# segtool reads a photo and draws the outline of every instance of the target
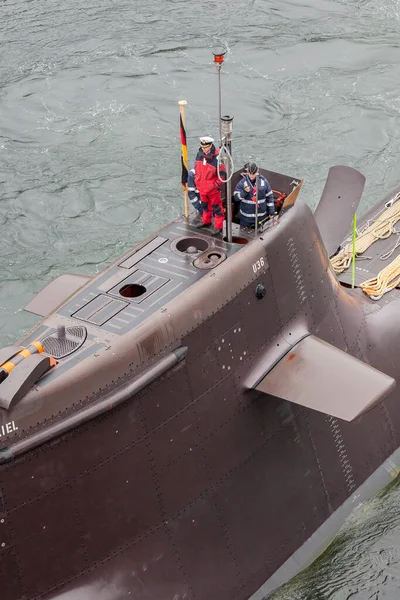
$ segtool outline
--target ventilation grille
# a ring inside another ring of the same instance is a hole
[[[58,326],[57,331],[41,340],[41,343],[44,349],[45,353],[50,355],[57,359],[65,357],[74,352],[83,345],[87,336],[87,329],[83,326],[75,326],[66,328],[63,326]]]

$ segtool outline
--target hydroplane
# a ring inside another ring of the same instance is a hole
[[[194,214],[179,217],[132,248],[95,276],[64,274],[48,284],[25,307],[41,320],[15,344],[0,350],[0,587],[2,600],[128,600],[234,600],[260,600],[298,572],[327,546],[351,510],[397,476],[400,455],[399,334],[397,327],[400,298],[397,262],[400,253],[395,224],[400,216],[400,185],[358,221],[356,240],[350,229],[364,189],[365,176],[349,166],[332,166],[315,212],[301,199],[302,178],[260,169],[283,200],[277,218],[251,230],[241,228],[232,214],[229,198],[242,173],[233,171],[225,189],[227,217],[223,236],[215,237],[196,227]],[[232,119],[224,117],[221,143],[228,143]]]

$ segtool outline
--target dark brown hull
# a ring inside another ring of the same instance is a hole
[[[186,358],[164,376],[121,405],[2,465],[0,473],[0,587],[2,600],[68,598],[120,600],[129,598],[148,599],[247,600],[400,444],[400,416],[398,391],[352,424],[246,388],[243,381],[271,347],[289,346],[307,331],[398,378],[400,363],[389,358],[396,349],[396,337],[383,313],[394,310],[399,292],[392,292],[392,303],[379,311],[357,291],[347,293],[333,276],[312,214],[306,206],[298,202],[275,232],[255,243],[268,260],[268,268],[249,278],[246,268],[229,298],[204,317],[174,342],[189,349]],[[287,247],[293,241],[307,300],[294,296],[298,287],[293,285],[294,270]],[[255,288],[261,282],[268,292],[263,300],[256,299]]]

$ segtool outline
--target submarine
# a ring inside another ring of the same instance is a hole
[[[48,284],[25,308],[42,319],[14,345],[0,350],[0,593],[2,600],[148,600],[261,600],[314,559],[328,545],[351,510],[395,478],[399,471],[400,447],[399,337],[396,324],[400,300],[395,223],[400,219],[400,186],[384,198],[359,221],[357,238],[351,242],[351,224],[363,192],[366,177],[349,166],[332,166],[315,212],[301,199],[302,178],[260,169],[283,200],[277,217],[252,230],[240,227],[232,213],[231,192],[242,175],[233,171],[225,187],[227,213],[224,232],[219,238],[196,226],[196,215],[181,216],[130,249],[94,277],[66,273]]]

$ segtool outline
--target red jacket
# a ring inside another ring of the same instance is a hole
[[[206,155],[200,146],[195,162],[195,184],[200,194],[206,194],[212,190],[219,189],[222,184],[218,176],[217,165],[217,157],[220,151],[212,145],[210,152]],[[226,179],[226,170],[222,161],[219,165],[219,176],[224,182]]]

